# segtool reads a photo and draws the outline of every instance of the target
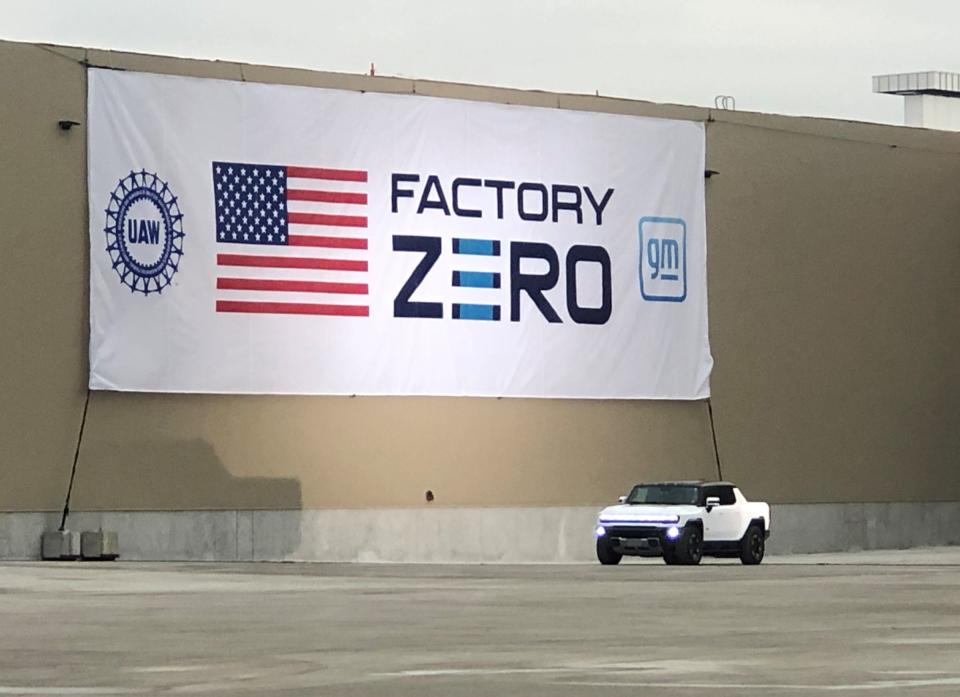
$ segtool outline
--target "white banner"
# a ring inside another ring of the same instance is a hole
[[[260,84],[90,69],[88,98],[91,291],[90,388],[174,392],[694,399],[708,397],[712,361],[708,346],[704,193],[704,127],[700,123],[419,97]]]

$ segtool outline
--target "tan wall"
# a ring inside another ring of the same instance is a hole
[[[0,510],[54,509],[63,504],[79,430],[84,397],[87,330],[87,248],[85,186],[85,140],[83,128],[61,132],[56,123],[62,119],[85,121],[85,70],[77,63],[36,47],[0,42],[0,292]]]
[[[749,494],[777,501],[953,500],[960,498],[960,477],[955,465],[958,375],[950,354],[960,343],[955,311],[958,252],[960,137],[879,126],[722,112],[708,125],[708,166],[721,172],[707,182],[711,333],[715,359],[714,402],[724,475],[743,484]],[[709,422],[705,403],[501,399],[244,397],[93,393],[72,504],[74,510],[418,506],[431,488],[439,505],[579,505],[608,501],[637,479],[716,476]],[[66,133],[55,128],[57,118],[85,119],[83,67],[77,61],[130,69],[443,96],[703,120],[711,115],[704,109],[606,99],[87,51],[0,42],[0,163],[0,263],[5,340],[0,345],[0,510],[53,510],[62,505],[82,409],[86,367],[86,218],[83,126]]]
[[[960,134],[942,134],[938,143],[923,142],[930,134],[920,133],[913,147],[890,146],[897,141],[861,142],[877,128],[843,125],[835,137],[824,137],[717,121],[709,126],[708,162],[721,173],[707,181],[711,338],[717,364],[713,377],[714,408],[725,474],[778,501],[960,500],[960,370],[956,356],[960,343],[957,305],[960,289]]]
[[[96,393],[92,402],[73,506],[79,509],[122,508],[299,508],[421,505],[428,488],[437,496],[433,505],[556,505],[611,500],[638,477],[711,476],[714,471],[710,434],[703,403],[595,402],[550,400],[431,398],[197,396]]]

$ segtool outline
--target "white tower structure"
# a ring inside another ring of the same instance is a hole
[[[900,95],[904,97],[904,125],[943,130],[960,131],[960,74],[936,71],[881,75],[873,77],[873,93]]]

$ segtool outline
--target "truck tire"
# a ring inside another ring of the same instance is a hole
[[[762,527],[756,524],[751,524],[748,528],[740,542],[740,559],[743,565],[755,565],[760,564],[764,556],[765,548],[765,533]]]
[[[700,563],[702,557],[703,547],[703,543],[702,534],[699,527],[693,526],[689,526],[684,529],[683,533],[676,544],[675,552],[678,562],[685,565],[696,565]]]
[[[668,565],[677,565],[679,562],[676,553],[674,549],[664,550],[663,557],[664,563]]]
[[[602,565],[617,565],[621,560],[623,555],[615,551],[609,543],[603,539],[598,539],[596,543],[597,558]]]

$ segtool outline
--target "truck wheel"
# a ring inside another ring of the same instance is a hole
[[[702,536],[698,527],[687,527],[678,541],[675,552],[679,563],[686,565],[696,565],[700,563],[702,556]]]
[[[665,550],[663,554],[663,559],[666,565],[677,565],[679,562],[676,553],[673,549]]]
[[[602,539],[598,539],[596,545],[597,557],[602,565],[617,565],[621,560],[623,555],[615,551],[607,541]]]
[[[700,563],[702,557],[703,545],[702,535],[699,528],[690,526],[684,529],[683,534],[677,542],[676,549],[676,553],[679,563],[687,565],[696,565]]]
[[[759,525],[753,524],[749,526],[740,543],[740,560],[745,565],[753,565],[760,564],[764,556],[765,548],[765,532]]]

